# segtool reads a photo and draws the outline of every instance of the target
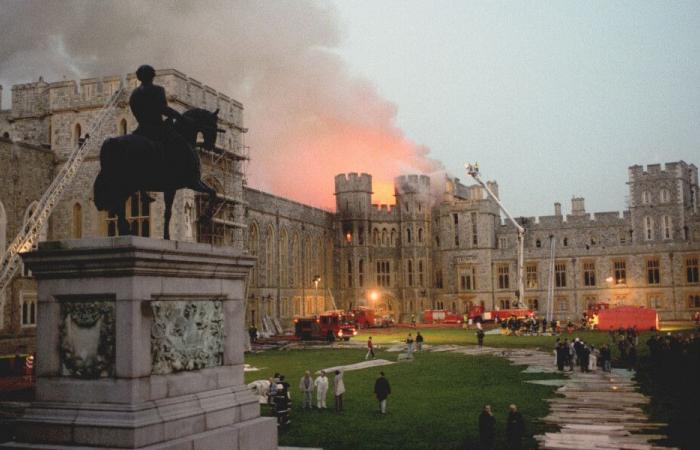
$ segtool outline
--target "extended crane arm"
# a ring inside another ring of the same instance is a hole
[[[518,249],[517,262],[517,276],[518,288],[516,301],[514,306],[519,307],[523,306],[524,290],[523,274],[524,258],[524,238],[525,230],[515,219],[504,206],[498,198],[481,178],[479,172],[478,164],[465,164],[465,168],[470,176],[480,185],[481,185],[490,197],[499,207],[517,230]]]

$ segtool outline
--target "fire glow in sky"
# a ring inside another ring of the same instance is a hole
[[[284,2],[214,1],[205,3],[124,1],[120,2],[49,2],[30,0],[21,2],[0,2],[0,27],[3,31],[3,45],[0,49],[0,83],[6,85],[34,81],[43,76],[47,81],[130,73],[141,64],[148,63],[158,68],[175,68],[242,102],[245,108],[246,144],[250,146],[249,186],[315,206],[334,208],[333,181],[337,173],[366,172],[373,175],[375,202],[393,203],[393,177],[408,173],[424,173],[436,171],[442,166],[427,157],[427,149],[407,140],[396,124],[396,107],[378,94],[376,88],[366,80],[350,74],[346,64],[335,52],[342,38],[332,5],[308,1]]]

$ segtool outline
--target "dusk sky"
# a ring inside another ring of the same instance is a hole
[[[478,161],[483,177],[498,180],[503,202],[516,215],[552,215],[554,201],[561,201],[565,212],[569,212],[571,196],[585,196],[587,211],[622,210],[625,206],[627,166],[681,160],[698,165],[700,156],[700,2],[601,1],[571,2],[380,1],[336,1],[344,34],[338,53],[346,59],[352,70],[374,81],[380,93],[398,105],[398,124],[411,139],[430,148],[432,157],[442,161],[450,174],[470,182],[462,167],[464,163]]]
[[[243,102],[251,149],[250,186],[319,206],[333,208],[333,175],[341,172],[362,171],[374,174],[378,201],[391,200],[391,179],[405,173],[439,173],[442,169],[470,185],[462,164],[478,160],[484,178],[498,181],[503,201],[514,215],[552,215],[554,201],[560,201],[567,214],[572,195],[585,197],[587,211],[624,210],[628,166],[681,160],[700,163],[700,2],[659,2],[561,1],[557,2],[395,1],[277,1],[145,2],[138,0],[99,2],[75,0],[57,2],[0,0],[0,83],[5,86],[3,106],[7,108],[10,84],[44,78],[48,81],[128,73],[143,63],[179,70]]]

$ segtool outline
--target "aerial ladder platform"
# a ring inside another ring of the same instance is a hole
[[[478,163],[473,164],[465,164],[465,168],[468,174],[480,185],[481,185],[494,202],[498,205],[500,209],[507,217],[516,229],[517,233],[517,284],[516,299],[513,308],[520,308],[524,307],[524,279],[523,275],[524,265],[524,241],[525,229],[515,219],[505,207],[499,199],[481,178],[479,171]]]
[[[34,248],[38,241],[41,231],[45,227],[52,212],[60,200],[65,190],[73,181],[87,155],[98,150],[106,138],[110,137],[114,114],[118,107],[118,102],[125,90],[123,83],[118,90],[113,94],[93,120],[87,132],[86,139],[72,152],[29,216],[21,226],[17,235],[6,250],[0,261],[0,297],[6,289],[21,266],[21,254]]]

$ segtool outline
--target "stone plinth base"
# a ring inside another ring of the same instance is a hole
[[[36,399],[17,423],[16,441],[4,444],[0,448],[31,449],[111,448],[116,449],[277,449],[277,433],[274,419],[260,417],[258,400],[243,383],[244,308],[244,278],[254,261],[231,249],[215,248],[209,245],[172,242],[130,237],[46,243],[24,258],[38,280],[37,373]]]

